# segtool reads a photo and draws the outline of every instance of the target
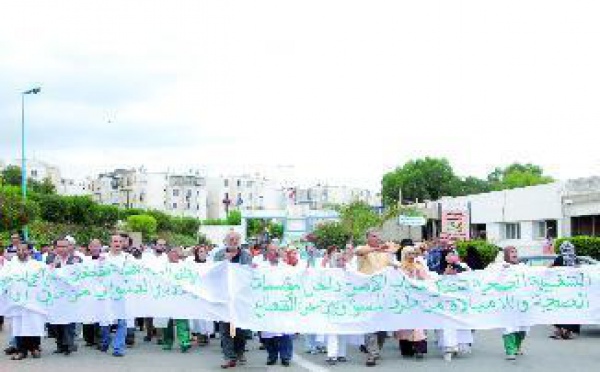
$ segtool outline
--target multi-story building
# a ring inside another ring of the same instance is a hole
[[[57,189],[61,183],[61,174],[60,169],[56,166],[40,160],[34,158],[32,159],[26,159],[26,170],[28,179],[32,179],[39,182],[43,182],[45,179],[49,179]],[[22,166],[22,159],[16,159],[9,164],[20,167]]]
[[[209,177],[207,181],[208,197],[208,214],[209,218],[226,218],[227,211],[235,209],[242,210],[250,210],[281,209],[284,207],[284,193],[282,188],[274,181],[263,177],[258,174],[247,174],[238,176],[229,176]]]
[[[296,204],[308,204],[311,209],[323,209],[331,205],[337,205],[348,204],[357,201],[362,201],[373,207],[381,207],[381,198],[380,194],[366,189],[356,188],[345,186],[335,186],[316,184],[318,185],[307,188],[299,188],[295,189],[295,200]]]
[[[100,203],[114,205],[126,208],[155,209],[177,216],[195,217],[202,219],[207,218],[207,200],[206,179],[196,171],[180,172],[149,172],[142,168],[137,169],[117,169],[112,172],[101,174],[92,182],[93,198]]]
[[[56,192],[60,195],[81,196],[92,195],[92,187],[90,179],[79,180],[73,179],[61,178],[60,183],[56,188]]]

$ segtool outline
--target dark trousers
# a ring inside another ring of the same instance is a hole
[[[284,335],[275,337],[263,339],[266,349],[268,353],[268,361],[277,361],[278,357],[283,361],[289,361],[292,359],[293,349],[293,343],[292,339],[290,335]]]
[[[230,323],[220,322],[219,325],[219,329],[221,336],[221,346],[224,357],[225,360],[234,361],[238,359],[244,354],[246,343],[246,333],[243,329],[236,328],[236,332],[235,337],[231,337],[230,332]]]
[[[146,337],[150,340],[153,336],[155,332],[155,330],[153,324],[153,318],[144,318],[145,327],[146,331]]]
[[[126,335],[126,345],[130,346],[134,345],[135,341],[135,328],[127,328]]]
[[[41,337],[35,336],[19,336],[15,337],[16,341],[16,346],[19,352],[26,355],[28,352],[32,352],[36,350],[40,350]]]
[[[68,351],[70,352],[75,351],[74,337],[75,335],[75,323],[66,324],[54,325],[56,340],[57,350],[64,352]]]
[[[100,328],[98,323],[93,323],[95,324],[84,324],[83,327],[83,336],[86,343],[86,344],[91,345],[95,345],[99,344],[100,336]]]
[[[400,351],[402,356],[413,356],[418,353],[421,354],[427,354],[427,340],[417,341],[399,340]]]

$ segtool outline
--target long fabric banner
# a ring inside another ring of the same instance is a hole
[[[600,270],[592,267],[585,268],[539,269],[526,267],[470,272],[422,281],[411,280],[397,270],[392,269],[370,276],[338,269],[252,268],[227,263],[199,265],[191,262],[172,264],[129,260],[120,264],[88,262],[59,269],[51,269],[42,265],[7,265],[0,270],[0,314],[8,316],[26,316],[28,312],[45,315],[50,323],[110,321],[138,317],[163,317],[231,321],[239,327],[255,330],[292,333],[351,334],[401,329],[426,328],[486,329],[541,324],[600,324]]]

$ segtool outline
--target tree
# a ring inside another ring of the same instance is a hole
[[[360,241],[364,240],[365,233],[369,228],[381,225],[383,221],[379,215],[373,211],[369,205],[361,201],[357,201],[340,207],[338,211],[339,211],[341,219],[341,223],[348,234],[356,241]]]
[[[500,190],[531,186],[549,183],[555,181],[552,177],[544,175],[542,167],[530,163],[526,164],[514,163],[504,168],[496,168],[487,176],[492,190]]]
[[[13,165],[9,165],[1,171],[4,185],[16,186],[20,186],[22,181],[21,168]]]
[[[483,193],[487,192],[492,191],[491,183],[486,180],[475,177],[469,176],[464,179],[465,180],[460,181],[458,186],[457,195],[467,195]]]
[[[452,196],[456,195],[459,181],[447,159],[443,158],[434,158],[426,157],[422,159],[412,160],[395,170],[384,175],[382,181],[382,193],[384,204],[388,206],[397,203],[400,192],[401,191],[403,200],[413,201],[420,200],[436,200],[443,196]]]
[[[17,189],[7,188],[2,188],[0,192],[0,230],[11,231],[19,229],[35,219],[39,214],[39,207],[35,201],[28,200],[24,203],[22,198]]]
[[[140,232],[142,233],[143,238],[147,241],[153,238],[156,232],[157,226],[157,222],[155,218],[149,215],[133,215],[128,217],[127,222],[128,227],[131,231]]]

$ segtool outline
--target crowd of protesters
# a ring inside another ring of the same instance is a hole
[[[242,246],[239,234],[232,232],[227,235],[222,246],[202,245],[191,247],[172,247],[162,238],[152,244],[135,246],[130,236],[122,234],[112,236],[106,248],[99,239],[93,239],[85,246],[80,245],[70,236],[59,237],[51,246],[38,249],[22,240],[18,234],[14,234],[0,259],[0,269],[7,270],[24,266],[58,268],[91,260],[99,260],[119,264],[126,260],[160,260],[175,265],[185,260],[201,265],[224,261],[256,268],[294,266],[332,268],[356,271],[365,274],[373,274],[392,266],[414,280],[426,280],[441,275],[454,275],[471,270],[503,270],[520,264],[516,247],[504,247],[495,263],[485,267],[477,249],[469,246],[465,259],[461,260],[452,242],[442,239],[416,244],[407,239],[399,243],[383,242],[375,228],[366,232],[366,244],[355,247],[350,243],[343,247],[331,246],[321,251],[311,245],[298,249],[292,246],[283,246],[276,241],[246,248]],[[266,365],[273,365],[279,362],[284,366],[289,366],[292,360],[295,334],[259,332],[237,328],[231,323],[197,319],[174,319],[156,318],[120,319],[111,324],[46,324],[44,317],[30,310],[17,317],[10,317],[11,338],[4,352],[13,360],[21,360],[27,357],[41,358],[41,337],[54,338],[56,345],[55,354],[70,355],[78,350],[77,339],[82,337],[86,346],[117,357],[124,356],[127,348],[135,346],[135,332],[144,332],[143,342],[154,342],[166,350],[172,350],[177,339],[180,352],[187,353],[194,344],[202,348],[218,337],[223,355],[222,368],[227,369],[246,364],[246,342],[256,336],[260,341],[262,350],[266,350]],[[312,354],[326,353],[325,362],[330,365],[347,362],[347,347],[356,347],[366,354],[365,366],[375,366],[378,362],[382,348],[387,339],[396,339],[401,357],[423,359],[428,351],[428,337],[435,337],[437,346],[446,361],[451,361],[453,357],[470,355],[474,339],[474,331],[467,329],[399,329],[394,332],[376,332],[363,335],[303,335],[305,351]],[[523,353],[523,343],[529,330],[525,327],[505,328],[503,337],[506,359],[513,360]],[[572,244],[566,241],[560,248],[560,254],[552,266],[578,266],[578,260]],[[555,325],[554,339],[571,339],[580,331],[577,325]]]

